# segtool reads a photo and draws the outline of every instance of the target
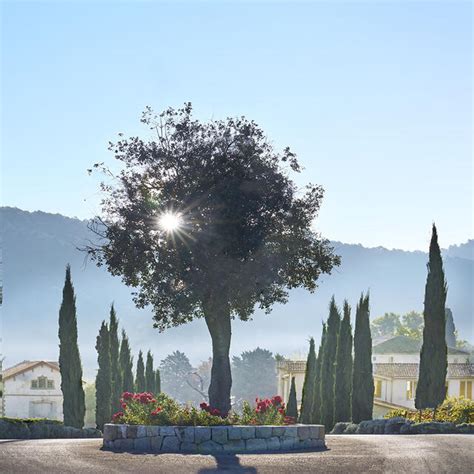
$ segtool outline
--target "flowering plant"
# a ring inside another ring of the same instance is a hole
[[[122,410],[112,416],[112,422],[117,424],[148,425],[201,426],[229,425],[234,424],[275,425],[292,424],[296,420],[286,416],[284,404],[280,396],[275,396],[270,399],[256,399],[256,406],[252,408],[248,402],[244,402],[241,415],[232,412],[225,416],[216,408],[211,407],[207,402],[201,402],[200,409],[181,405],[163,393],[156,395],[147,392],[141,393],[124,392],[120,401]]]
[[[199,410],[193,407],[182,406],[165,394],[161,393],[155,397],[153,394],[147,392],[141,393],[136,393],[124,392],[120,401],[122,409],[120,412],[114,414],[112,418],[112,422],[121,424],[162,425],[189,426],[203,426],[226,425],[230,424],[230,419],[225,419],[216,414],[216,410]]]

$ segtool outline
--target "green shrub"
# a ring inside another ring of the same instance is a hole
[[[161,393],[155,396],[150,393],[136,393],[124,392],[121,401],[122,411],[113,415],[112,423],[137,425],[184,426],[209,426],[239,424],[270,425],[280,425],[294,423],[293,419],[286,417],[281,397],[276,396],[271,399],[256,400],[256,406],[253,408],[245,401],[241,415],[232,412],[225,417],[221,416],[219,410],[214,409],[204,402],[200,404],[200,409],[181,405],[165,394]]]
[[[438,408],[436,411],[436,421],[447,422],[451,422],[457,424],[468,423],[474,423],[474,401],[462,397],[458,398],[454,397],[448,397]],[[385,415],[385,418],[389,418],[402,417],[415,422],[429,422],[433,420],[433,410],[427,409],[421,411],[405,409],[395,409],[397,410],[392,410]]]

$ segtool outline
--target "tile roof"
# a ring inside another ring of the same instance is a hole
[[[419,364],[415,363],[375,363],[373,366],[373,371],[374,375],[391,378],[399,378],[416,379],[418,378]],[[474,364],[470,363],[453,363],[448,365],[447,378],[451,378],[474,377]]]
[[[59,363],[56,361],[43,361],[24,361],[4,370],[3,373],[3,378],[4,380],[8,378],[24,372],[33,368],[38,365],[47,365],[54,369],[59,370]]]
[[[407,336],[399,335],[374,345],[372,352],[375,354],[407,354],[420,353],[422,341],[411,338]],[[448,354],[456,354],[469,355],[469,352],[459,349],[451,347],[448,347]]]

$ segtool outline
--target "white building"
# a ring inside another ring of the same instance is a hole
[[[17,418],[44,418],[62,420],[63,416],[62,410],[63,400],[61,388],[61,378],[58,363],[53,361],[24,361],[3,371],[3,416]]]
[[[414,408],[414,400],[418,376],[421,341],[404,336],[397,336],[373,346],[372,355],[374,382],[374,417],[381,417],[388,411],[395,408]],[[472,399],[473,392],[472,388],[474,380],[474,364],[470,363],[468,352],[454,348],[448,348],[448,369],[446,382],[447,388],[447,396],[461,396]],[[278,387],[278,393],[286,401],[288,400],[291,382],[291,378],[295,377],[296,390],[298,403],[301,403],[301,398],[306,366],[306,360],[290,360],[286,359],[278,363],[277,367]]]

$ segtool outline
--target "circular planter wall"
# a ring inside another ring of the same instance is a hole
[[[325,447],[324,439],[325,435],[324,426],[320,425],[254,426],[230,426],[196,427],[127,425],[108,424],[104,425],[104,449],[116,451],[132,451],[156,453],[233,453],[300,450],[305,449],[321,449]]]

